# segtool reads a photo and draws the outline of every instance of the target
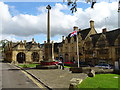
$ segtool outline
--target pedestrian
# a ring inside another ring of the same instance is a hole
[[[62,57],[62,70],[64,70],[64,61]]]
[[[63,58],[59,59],[61,60],[61,63],[58,65],[60,65],[60,69],[64,70],[64,62]]]
[[[75,65],[75,61],[74,56],[72,61]]]

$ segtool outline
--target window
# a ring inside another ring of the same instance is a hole
[[[85,51],[85,54],[93,54],[93,51],[92,50],[89,50]]]
[[[99,52],[97,53],[102,54],[108,54],[108,49],[102,49],[97,51]]]
[[[120,55],[120,48],[116,48],[115,51],[117,55]]]
[[[67,47],[64,48],[67,50]]]
[[[118,39],[118,46],[120,46],[120,36]]]

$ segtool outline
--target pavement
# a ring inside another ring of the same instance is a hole
[[[47,70],[43,69],[44,70],[40,69],[33,69],[25,70],[36,77],[43,83],[50,88],[53,88],[51,89],[56,88],[69,88],[69,86],[71,82],[70,80],[74,79],[75,78],[84,80],[82,79],[84,79],[88,76],[87,75],[83,73],[71,73],[71,71],[69,71],[69,68],[65,68],[64,70],[58,69],[45,69]]]

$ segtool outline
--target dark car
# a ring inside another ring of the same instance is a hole
[[[79,65],[80,63],[80,67],[90,67],[90,65],[85,62],[80,62]]]

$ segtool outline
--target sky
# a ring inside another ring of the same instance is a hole
[[[77,12],[76,12],[72,14],[70,10],[70,6],[67,6],[67,3],[59,2],[6,2],[0,2],[0,26],[3,28],[0,28],[1,33],[0,34],[0,40],[3,39],[7,39],[11,41],[16,42],[22,40],[24,40],[31,41],[33,37],[34,38],[36,42],[43,43],[48,39],[46,37],[47,33],[47,11],[46,7],[48,4],[52,7],[50,11],[51,33],[51,42],[52,40],[55,42],[61,42],[62,38],[62,36],[66,36],[73,31],[73,27],[76,26],[77,26],[81,29],[89,28],[89,21],[92,20],[93,20],[95,24],[95,28],[98,33],[101,33],[102,29],[106,27],[108,30],[109,31],[118,28],[118,11],[117,13],[118,8],[118,4],[117,0],[112,0],[114,1],[110,2],[106,0],[106,2],[104,1],[98,2],[94,5],[94,9],[91,9],[90,6],[91,5],[90,3],[82,2],[78,2],[77,5]]]

